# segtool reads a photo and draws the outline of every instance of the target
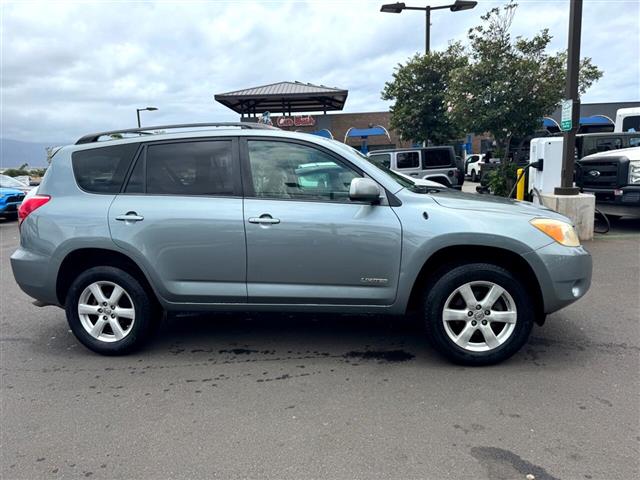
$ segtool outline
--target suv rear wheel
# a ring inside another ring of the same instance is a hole
[[[426,329],[432,343],[439,352],[454,362],[467,365],[486,365],[498,363],[510,357],[520,349],[527,340],[533,325],[534,318],[531,298],[522,283],[507,270],[492,264],[475,263],[455,267],[439,277],[426,294],[425,303]]]
[[[80,342],[93,351],[106,355],[119,355],[129,353],[141,347],[150,335],[153,321],[153,306],[145,290],[138,280],[122,270],[112,267],[101,266],[88,269],[75,279],[68,292],[65,305],[67,319],[71,329]]]

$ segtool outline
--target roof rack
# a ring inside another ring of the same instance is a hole
[[[75,145],[98,142],[99,138],[106,136],[110,136],[118,134],[126,134],[131,133],[143,135],[152,135],[154,130],[168,130],[186,128],[215,127],[237,127],[241,129],[278,129],[272,126],[258,123],[248,122],[218,122],[216,123],[202,123],[180,124],[153,126],[142,128],[136,128],[99,132],[86,135],[76,141]]]

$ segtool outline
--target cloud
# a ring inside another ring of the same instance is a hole
[[[388,104],[380,99],[380,92],[396,65],[424,48],[424,16],[419,12],[404,12],[399,15],[379,13],[380,1],[237,2],[167,1],[151,2],[59,2],[3,1],[2,6],[2,113],[2,137],[31,141],[71,141],[89,131],[135,126],[135,108],[151,105],[161,108],[158,112],[142,112],[144,123],[158,123],[236,120],[238,115],[213,101],[213,94],[284,80],[296,80],[350,89],[345,111],[372,111],[388,109]],[[634,100],[640,99],[640,68],[635,50],[640,33],[640,3],[635,1],[588,1],[584,4],[582,56],[590,56],[606,75],[583,99],[588,102]],[[558,50],[567,46],[568,2],[548,1],[522,1],[513,26],[514,34],[529,36],[548,26],[554,36],[552,48]],[[480,15],[499,2],[482,1],[475,10],[453,13],[446,10],[432,12],[432,49],[443,49],[450,40],[464,40],[468,29],[479,22]]]

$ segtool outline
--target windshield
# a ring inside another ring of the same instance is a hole
[[[447,189],[444,185],[422,185],[415,182],[409,177],[400,174],[390,169],[387,163],[378,158],[370,158],[355,148],[334,140],[335,144],[340,148],[356,154],[361,158],[365,160],[392,178],[397,183],[403,187],[415,193],[428,193]]]
[[[24,188],[26,185],[19,181],[13,178],[6,175],[0,175],[0,187],[10,188],[13,187],[20,188]]]

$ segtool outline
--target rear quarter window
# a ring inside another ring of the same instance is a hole
[[[127,171],[138,148],[137,143],[111,146],[78,151],[72,154],[72,166],[76,181],[83,190],[93,193],[118,193],[121,187]]]
[[[416,151],[410,152],[400,152],[396,154],[396,165],[398,169],[410,169],[420,168],[420,153]]]
[[[428,150],[424,151],[423,168],[445,167],[449,167],[454,165],[455,161],[455,157],[451,156],[451,151],[448,149],[436,149],[432,150]]]

